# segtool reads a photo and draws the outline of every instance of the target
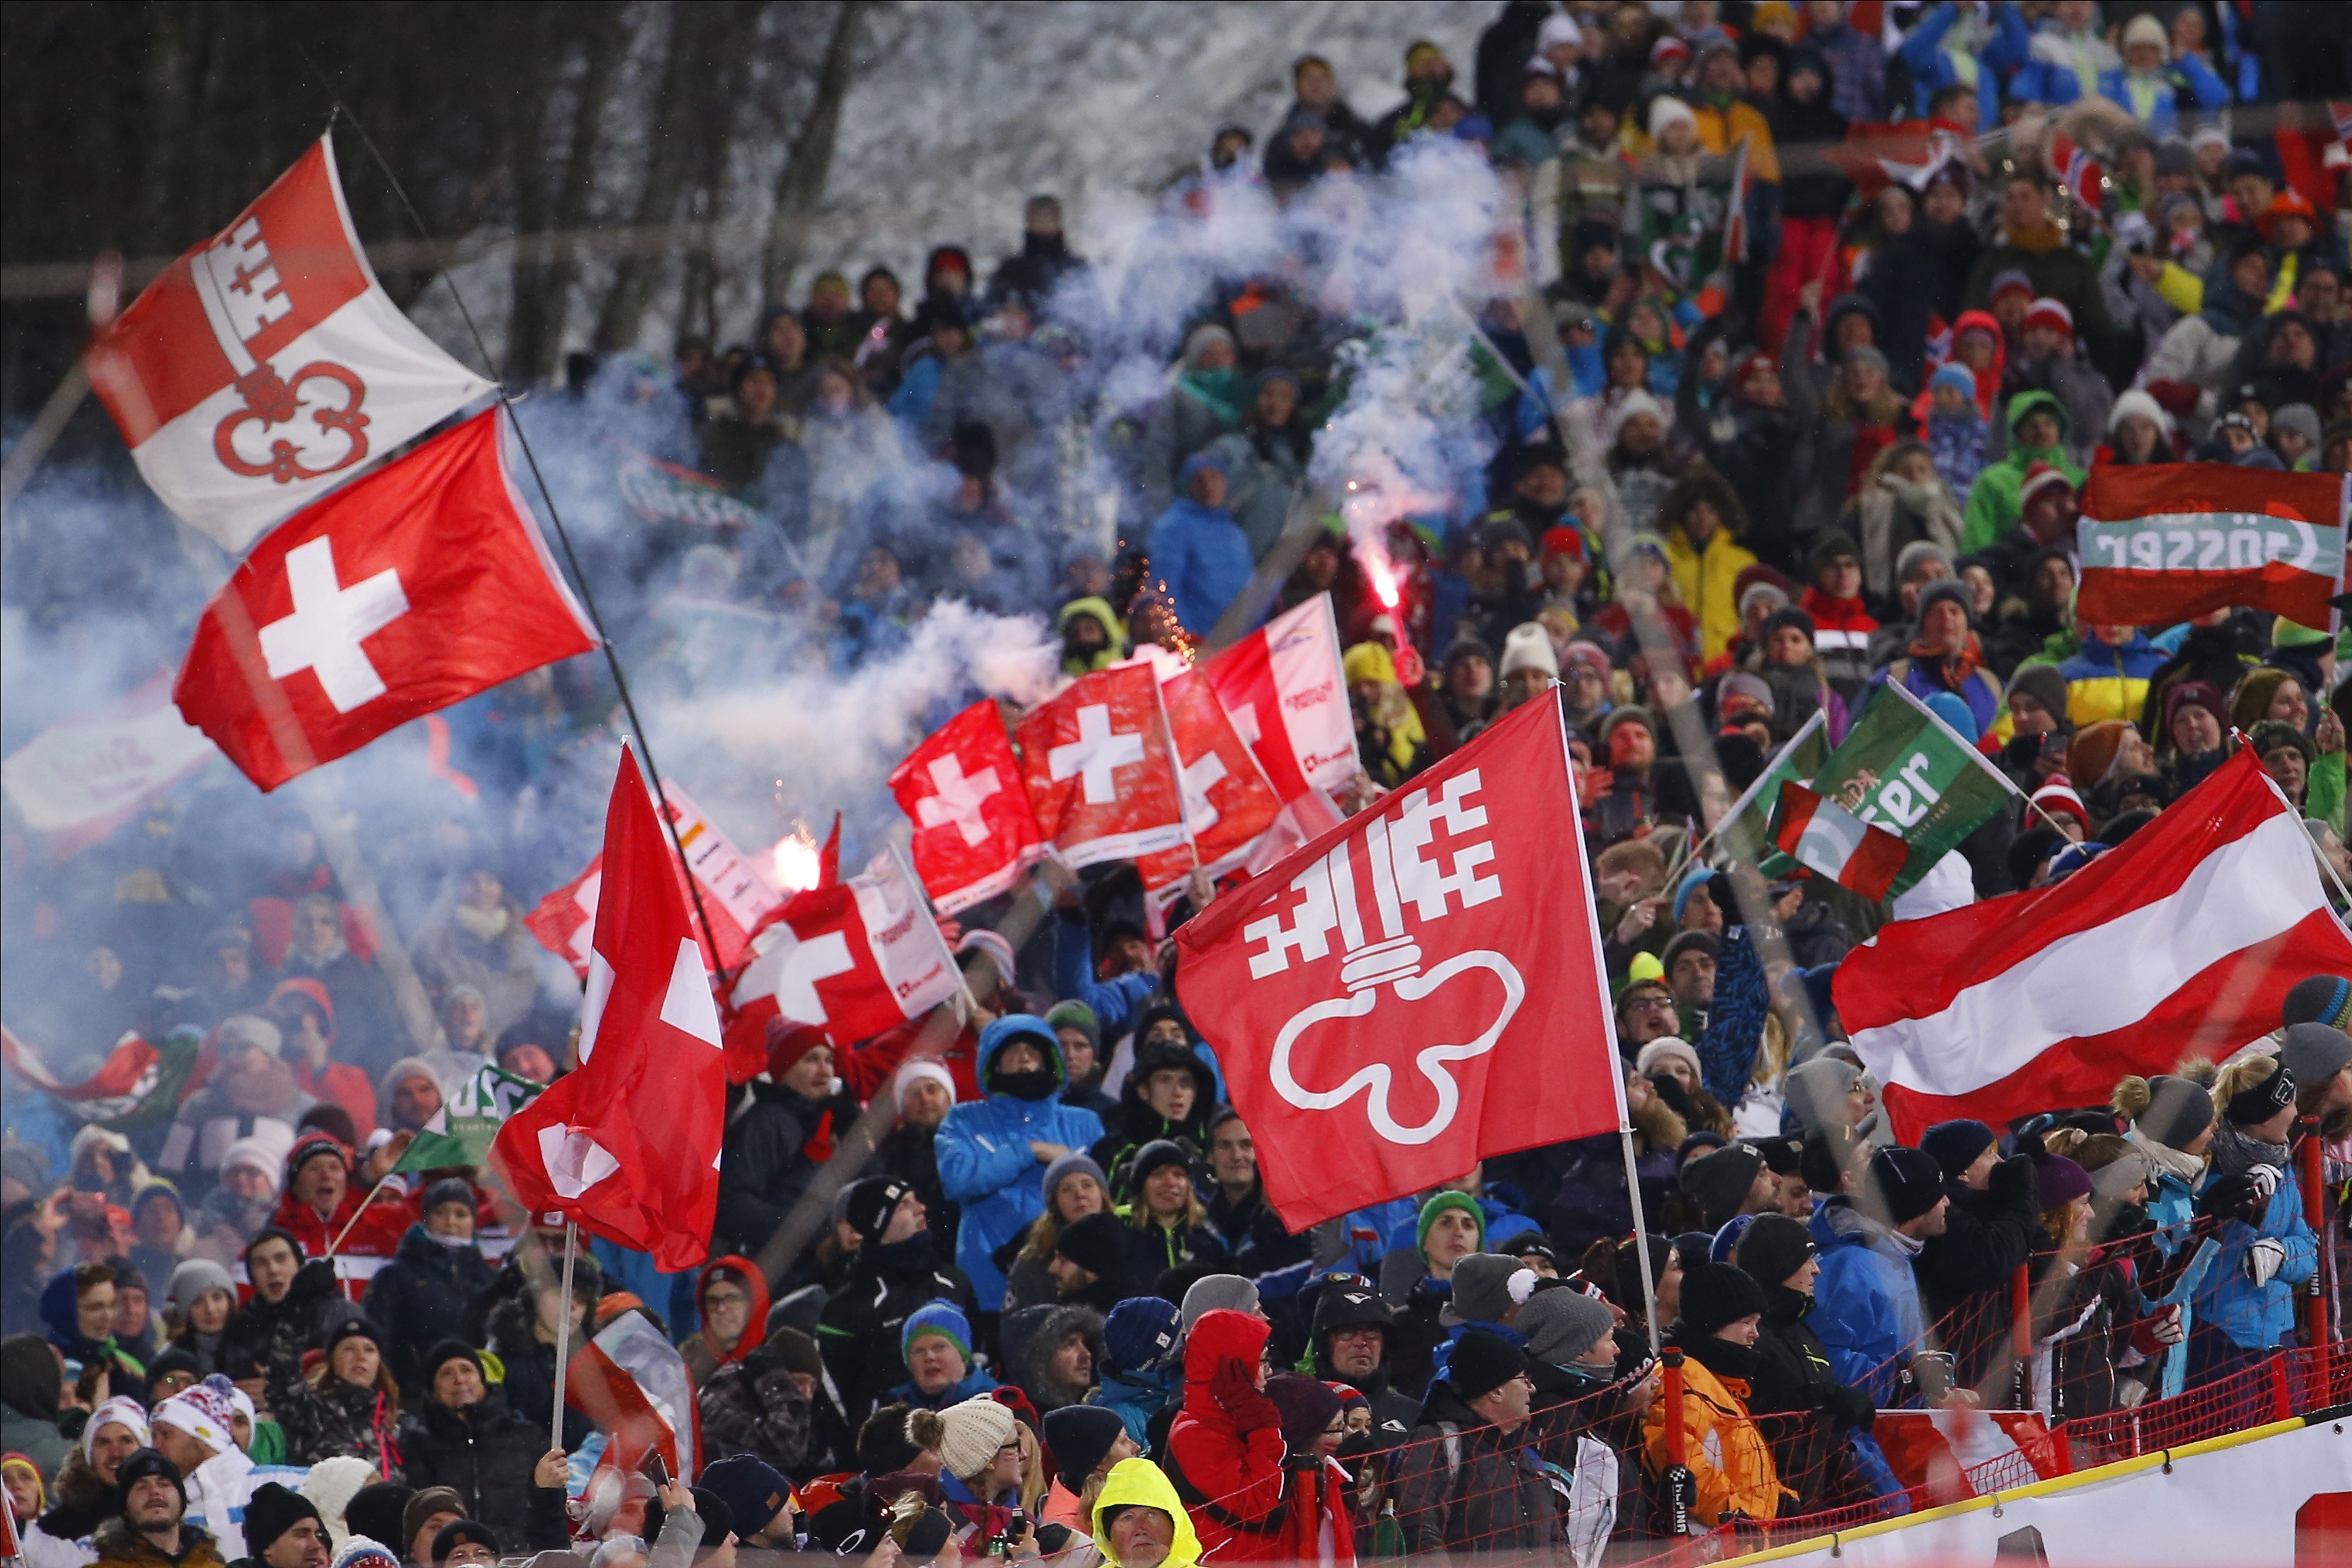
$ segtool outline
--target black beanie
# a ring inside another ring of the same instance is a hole
[[[1190,1160],[1183,1146],[1171,1139],[1156,1139],[1143,1145],[1132,1156],[1124,1174],[1123,1181],[1125,1191],[1139,1199],[1143,1184],[1157,1170],[1171,1166],[1183,1167],[1190,1175]]]
[[[1751,1314],[1760,1316],[1768,1307],[1761,1286],[1744,1270],[1726,1264],[1703,1263],[1685,1270],[1682,1281],[1678,1322],[1684,1331],[1695,1337],[1708,1337],[1726,1326]]]
[[[434,1568],[440,1568],[454,1551],[462,1544],[471,1543],[484,1545],[496,1556],[501,1550],[496,1535],[488,1526],[470,1519],[458,1519],[444,1526],[435,1536],[429,1551],[429,1557]],[[648,1514],[655,1505],[648,1504]]]
[[[1061,1228],[1056,1240],[1056,1253],[1101,1278],[1117,1279],[1123,1275],[1129,1247],[1129,1230],[1110,1212],[1096,1212]]]
[[[441,1367],[450,1360],[462,1358],[471,1362],[478,1372],[487,1376],[479,1353],[457,1338],[448,1337],[436,1342],[426,1354],[422,1364],[423,1381],[428,1392]]]
[[[2289,989],[2282,1006],[2282,1022],[2288,1027],[2305,1022],[2318,1022],[2341,1030],[2352,1025],[2352,979],[2321,974],[2305,978]]]
[[[1782,1286],[1818,1250],[1806,1226],[1786,1215],[1769,1213],[1756,1215],[1735,1244],[1733,1257],[1738,1267],[1763,1288]]]
[[[708,1550],[719,1548],[735,1529],[733,1515],[723,1499],[707,1488],[698,1486],[690,1489],[693,1511],[703,1523],[703,1532],[698,1550]],[[667,1511],[657,1494],[646,1504],[645,1538],[649,1543],[657,1542]],[[436,1562],[437,1565],[440,1554],[436,1540]]]
[[[1043,1437],[1055,1462],[1056,1476],[1062,1486],[1075,1495],[1083,1492],[1087,1481],[1125,1429],[1119,1414],[1105,1406],[1077,1405],[1057,1408],[1045,1415]]]
[[[274,1481],[266,1482],[255,1489],[247,1503],[242,1523],[247,1555],[259,1560],[268,1548],[305,1517],[324,1524],[317,1507],[307,1498]]]
[[[1445,1380],[1465,1403],[1472,1402],[1527,1372],[1527,1359],[1521,1351],[1499,1335],[1486,1330],[1472,1329],[1462,1333],[1454,1343],[1448,1358]]]
[[[1896,1145],[1877,1150],[1871,1158],[1865,1180],[1865,1190],[1883,1205],[1890,1225],[1899,1225],[1929,1212],[1946,1193],[1947,1185],[1943,1168],[1934,1156],[1917,1148]]]
[[[1756,1176],[1766,1167],[1759,1153],[1745,1144],[1732,1143],[1686,1162],[1679,1175],[1680,1186],[1699,1205],[1705,1225],[1711,1229],[1720,1228],[1737,1213],[1752,1188]]]
[[[2150,1100],[2134,1124],[2148,1139],[2173,1150],[2184,1150],[2212,1125],[2215,1113],[2210,1092],[2189,1079],[2170,1075],[2161,1075],[2147,1080]]]
[[[477,1196],[471,1184],[463,1178],[452,1176],[436,1181],[424,1190],[418,1205],[417,1212],[428,1218],[437,1208],[446,1204],[462,1203],[478,1217]]]
[[[114,1498],[114,1511],[120,1515],[126,1508],[132,1487],[140,1480],[151,1475],[161,1475],[169,1480],[179,1493],[184,1513],[187,1494],[184,1479],[178,1467],[154,1448],[137,1449],[118,1467]]]
[[[854,1183],[844,1191],[838,1213],[866,1246],[877,1244],[886,1231],[897,1207],[905,1197],[915,1190],[910,1184],[891,1176],[869,1176]]]
[[[399,1542],[405,1544],[402,1528],[404,1511],[414,1489],[402,1482],[378,1481],[361,1488],[344,1506],[344,1519],[350,1533],[385,1543]]]
[[[1956,1181],[1998,1138],[1990,1127],[1979,1120],[1960,1119],[1934,1124],[1919,1137],[1919,1148],[1936,1158],[1948,1179]]]

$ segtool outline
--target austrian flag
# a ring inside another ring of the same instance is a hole
[[[593,650],[597,642],[512,484],[501,449],[504,414],[494,408],[331,495],[275,529],[249,554],[205,609],[173,692],[180,710],[264,790],[360,747],[397,727],[558,659]]]

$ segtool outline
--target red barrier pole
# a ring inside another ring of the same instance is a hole
[[[1689,1534],[1691,1477],[1686,1465],[1686,1432],[1685,1428],[1683,1354],[1678,1348],[1665,1347],[1660,1354],[1662,1371],[1662,1396],[1664,1405],[1667,1466],[1663,1479],[1667,1490],[1667,1511],[1671,1535],[1679,1538]]]
[[[2326,1228],[2323,1155],[2318,1121],[2306,1119],[2299,1124],[2303,1134],[2297,1151],[2305,1218],[2315,1239],[2318,1260],[2305,1294],[2305,1345],[2315,1348],[2326,1345],[2331,1340],[2328,1283],[2332,1256]]]
[[[2273,1420],[2291,1419],[2294,1414],[2287,1365],[2288,1352],[2273,1352],[2269,1362],[2269,1365]]]
[[[2030,1279],[2027,1265],[2021,1262],[2013,1270],[2010,1282],[2011,1309],[2012,1312],[2011,1344],[2015,1365],[2013,1403],[2018,1409],[2032,1408],[2031,1373],[2033,1345]]]

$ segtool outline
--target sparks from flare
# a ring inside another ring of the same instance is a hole
[[[820,850],[806,824],[802,824],[776,841],[769,852],[771,881],[779,892],[793,894],[816,887],[820,877]]]

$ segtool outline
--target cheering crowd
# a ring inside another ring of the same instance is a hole
[[[1885,925],[2063,883],[2250,747],[2334,880],[2351,876],[2338,634],[2241,607],[2165,626],[2094,625],[2075,614],[2077,500],[2092,468],[2190,462],[2340,476],[2352,469],[2352,312],[2343,110],[2352,7],[2292,5],[1511,3],[1464,71],[1426,41],[1405,50],[1402,103],[1367,120],[1324,59],[1302,56],[1278,126],[1226,126],[1166,194],[1179,214],[1221,183],[1261,183],[1289,209],[1339,203],[1429,138],[1470,144],[1500,172],[1528,277],[1496,283],[1466,344],[1481,454],[1449,509],[1386,520],[1370,543],[1314,517],[1316,433],[1348,402],[1369,325],[1282,267],[1218,286],[1149,395],[1115,401],[1088,367],[1097,281],[1047,195],[1028,200],[1021,248],[987,271],[942,244],[910,290],[888,267],[824,275],[738,345],[682,341],[673,368],[575,364],[573,392],[659,413],[655,451],[729,499],[719,524],[671,512],[590,559],[643,703],[692,695],[755,643],[798,669],[845,674],[896,657],[941,600],[1045,617],[1071,676],[1330,594],[1358,733],[1360,807],[1557,688],[1568,716],[1633,1134],[1536,1147],[1294,1235],[1270,1208],[1217,1047],[1185,1015],[1131,864],[1061,871],[947,924],[965,987],[950,1010],[869,1040],[772,1027],[767,1073],[733,1092],[709,1263],[681,1273],[598,1239],[562,1281],[562,1233],[531,1224],[491,1167],[404,1159],[472,1102],[483,1068],[542,1085],[576,1065],[580,985],[524,923],[568,820],[610,775],[614,693],[577,660],[452,710],[430,744],[442,794],[402,802],[341,862],[319,823],[216,766],[70,855],[9,817],[5,917],[11,1046],[0,1176],[0,1468],[32,1567],[456,1568],[546,1551],[594,1568],[721,1568],[741,1550],[1162,1565],[1511,1551],[1591,1558],[1669,1528],[1909,1509],[1923,1493],[1872,1435],[1883,1411],[2026,1408],[2052,1428],[2244,1382],[2335,1319],[2352,1141],[2352,975],[2298,976],[2273,1029],[2007,1125],[1948,1120],[1902,1145],[1831,1002],[1840,960]],[[1888,907],[1801,874],[1772,881],[1708,831],[1814,718],[1833,746],[1890,684],[1913,695],[2015,786],[2016,799]],[[625,1425],[556,1359],[635,1314],[683,1358],[694,1474],[615,1463]],[[12,566],[9,602],[59,624],[90,588]],[[1099,429],[1116,518],[1071,483],[1070,431]],[[154,1047],[147,1070],[68,1094],[102,1079],[130,1034]]]

